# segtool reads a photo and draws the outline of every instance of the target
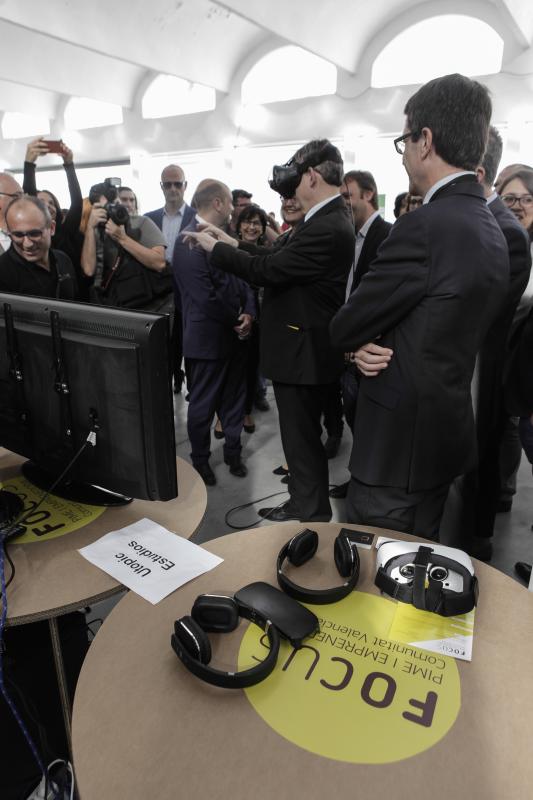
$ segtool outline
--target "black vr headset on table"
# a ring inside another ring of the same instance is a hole
[[[277,165],[273,167],[272,178],[269,182],[270,187],[284,199],[288,199],[294,197],[295,192],[300,183],[302,175],[311,167],[314,167],[326,161],[332,161],[336,163],[342,163],[341,157],[338,149],[328,141],[321,149],[318,153],[309,157],[301,163],[295,161],[294,157],[289,160],[285,165]]]

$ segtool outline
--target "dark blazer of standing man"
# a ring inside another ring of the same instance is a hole
[[[293,519],[327,521],[332,517],[328,493],[328,464],[321,438],[320,417],[330,385],[339,378],[343,367],[343,352],[333,349],[329,341],[328,326],[332,317],[343,302],[348,271],[353,259],[354,231],[339,190],[342,181],[343,165],[339,151],[325,139],[309,142],[297,152],[292,161],[296,176],[289,189],[278,188],[286,197],[294,195],[305,212],[305,217],[284,247],[262,254],[251,255],[228,237],[217,243],[208,231],[194,236],[206,250],[212,250],[212,265],[240,276],[250,283],[265,287],[262,311],[261,372],[272,380],[278,409],[283,450],[290,470],[289,486],[290,500],[281,509],[261,509],[260,514],[276,521]],[[211,231],[216,236],[221,238],[221,232]]]
[[[184,200],[187,183],[183,169],[177,165],[171,164],[162,169],[160,185],[165,199],[165,205],[161,208],[146,212],[145,216],[151,219],[163,233],[167,243],[166,258],[168,265],[172,264],[175,244],[181,230],[187,227],[194,219],[195,211]],[[171,348],[171,365],[174,382],[174,390],[180,393],[184,375],[181,369],[181,364],[183,356],[182,333],[181,300],[177,286],[174,281],[174,315],[172,321]]]
[[[358,351],[357,362],[365,376],[361,382],[356,413],[347,505],[348,520],[404,531],[429,538],[437,538],[444,504],[452,479],[472,468],[476,461],[476,440],[470,390],[476,355],[505,297],[509,281],[509,264],[505,239],[488,207],[475,173],[485,150],[492,108],[487,90],[477,82],[456,74],[428,82],[407,102],[405,133],[394,142],[410,178],[410,192],[424,197],[424,206],[399,218],[359,286],[332,321],[330,330],[333,343],[347,351]]]
[[[510,279],[501,310],[490,327],[478,355],[473,387],[478,453],[478,463],[475,469],[459,479],[456,483],[461,499],[460,519],[452,521],[461,546],[477,558],[488,560],[492,554],[491,540],[500,494],[500,449],[505,429],[507,415],[503,405],[503,376],[510,330],[518,303],[528,283],[531,265],[529,237],[512,212],[504,204],[493,188],[502,152],[502,141],[497,129],[490,127],[487,148],[477,174],[489,206],[507,242],[510,266]]]
[[[187,367],[189,398],[187,424],[193,464],[207,485],[212,485],[217,481],[209,464],[210,448],[210,428],[216,410],[222,423],[225,435],[224,458],[232,474],[243,478],[247,470],[242,463],[240,437],[244,420],[246,355],[245,343],[239,339],[248,336],[255,310],[255,303],[252,291],[244,282],[215,268],[210,259],[200,248],[192,248],[180,238],[176,243],[173,259],[173,272],[182,300],[183,328],[183,350]],[[218,181],[207,179],[200,183],[195,193],[195,206],[199,213],[186,231],[194,234],[199,223],[226,224],[232,209],[231,194],[226,185]]]

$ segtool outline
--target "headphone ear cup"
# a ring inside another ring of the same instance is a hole
[[[346,535],[341,533],[336,537],[334,544],[334,558],[339,574],[343,577],[349,577],[352,573],[354,565],[354,557],[350,543]]]
[[[195,601],[191,611],[191,615],[193,619],[204,631],[222,633],[230,632],[236,629],[239,623],[239,612],[237,604],[232,597],[209,595],[199,595]]]
[[[306,529],[294,537],[289,543],[286,556],[292,565],[298,567],[302,565],[312,558],[316,552],[318,547],[318,534],[314,531]]]
[[[174,633],[176,638],[186,652],[194,659],[205,665],[209,664],[211,657],[211,646],[208,638],[206,634],[198,624],[189,616],[185,616],[174,622]]]

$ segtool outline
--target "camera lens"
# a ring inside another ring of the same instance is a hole
[[[414,565],[411,563],[401,566],[399,572],[402,577],[412,579],[414,576]]]
[[[431,568],[429,574],[432,579],[441,582],[445,580],[448,576],[448,570],[442,567],[435,566]]]

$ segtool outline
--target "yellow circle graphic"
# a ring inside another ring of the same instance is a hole
[[[43,495],[43,490],[33,485],[23,475],[18,475],[2,483],[0,487],[17,495],[23,500],[24,506],[25,532],[13,540],[16,544],[40,541],[55,538],[74,531],[87,525],[100,516],[105,509],[104,507],[89,505],[67,500],[51,494],[36,508]]]
[[[453,725],[460,710],[461,698],[459,673],[454,659],[386,638],[397,605],[382,597],[355,592],[342,601],[331,605],[308,606],[319,618],[321,629],[298,650],[283,640],[276,669],[265,681],[245,691],[253,708],[277,733],[298,746],[327,758],[354,763],[381,764],[402,760],[427,750],[443,738]],[[267,641],[256,626],[250,625],[245,634],[239,652],[240,669],[264,658]]]

